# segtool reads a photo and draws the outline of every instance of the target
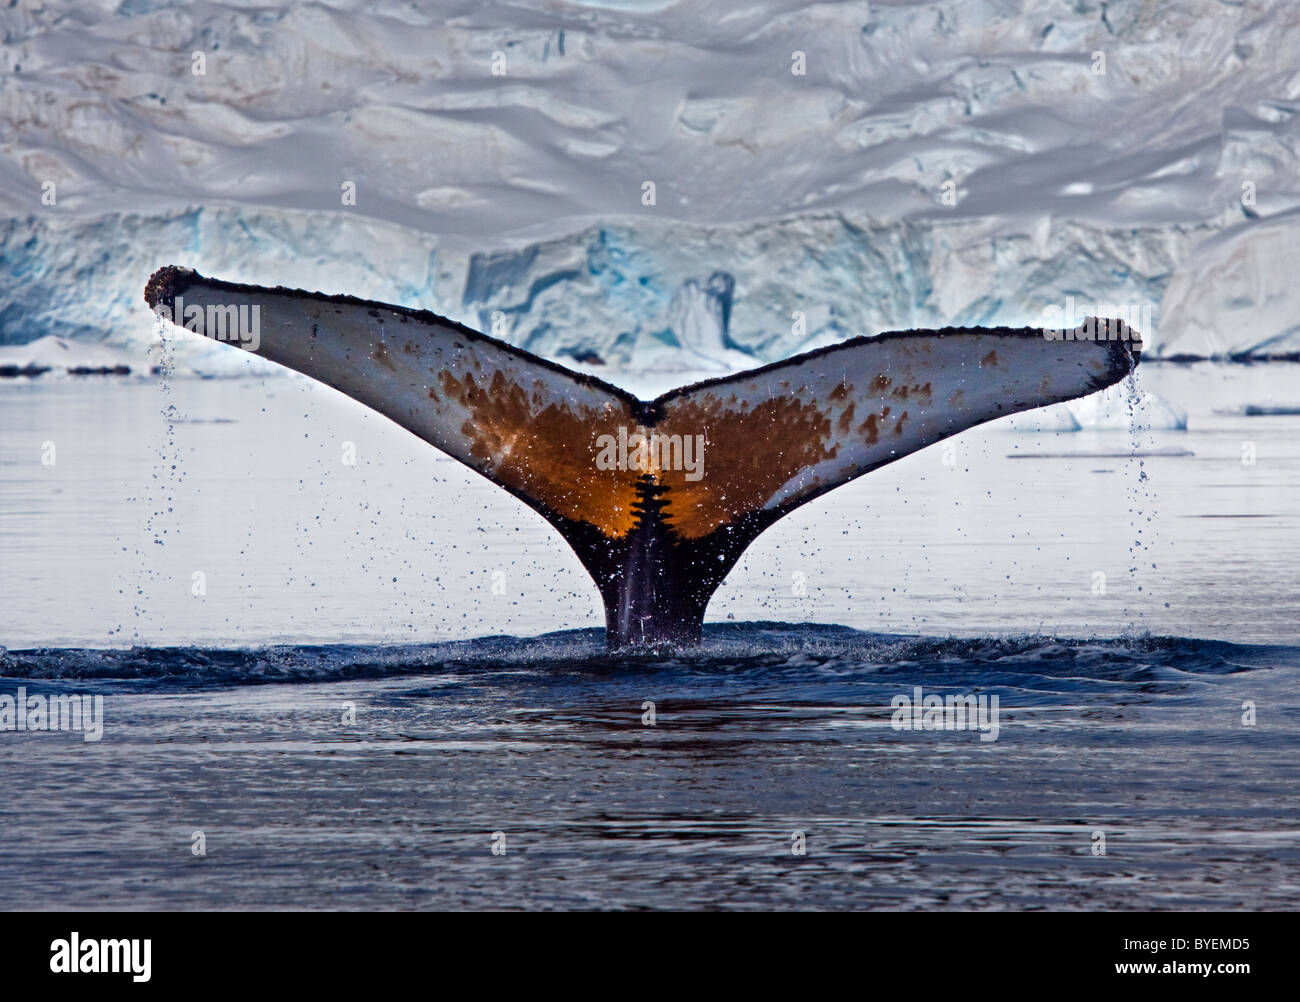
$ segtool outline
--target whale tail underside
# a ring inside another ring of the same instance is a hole
[[[707,601],[748,544],[783,515],[841,484],[970,427],[1013,413],[1082,396],[1115,384],[1134,368],[1142,345],[1136,332],[1121,321],[1089,321],[1074,330],[983,328],[905,331],[860,338],[742,373],[679,388],[647,402],[597,378],[577,373],[429,312],[348,297],[219,282],[172,266],[154,273],[144,295],[151,308],[177,325],[262,355],[348,395],[485,476],[542,515],[559,531],[592,576],[604,601],[609,646],[698,643]]]

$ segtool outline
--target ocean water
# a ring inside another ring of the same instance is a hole
[[[0,543],[3,551],[0,696],[102,695],[103,737],[0,730],[0,899],[9,908],[1292,908],[1300,901],[1300,571],[1300,416],[1245,414],[1247,403],[1300,403],[1295,367],[1154,367],[1138,383],[1188,409],[1188,430],[1029,433],[994,424],[899,462],[802,509],[758,541],[715,598],[699,651],[606,655],[593,588],[558,538],[514,501],[382,420],[307,382],[96,379],[0,384]],[[998,731],[896,729],[892,702],[923,693],[998,697]]]

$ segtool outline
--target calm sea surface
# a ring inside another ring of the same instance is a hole
[[[556,534],[513,499],[378,417],[308,382],[98,379],[0,382],[0,696],[102,695],[104,737],[0,730],[0,905],[11,908],[1296,908],[1300,890],[1300,416],[1244,414],[1245,404],[1300,405],[1300,366],[1148,368],[1138,384],[1189,411],[1188,430],[1034,433],[993,424],[884,468],[795,513],[757,541],[714,599],[700,651],[616,658],[604,654],[595,588]],[[998,732],[895,729],[891,701],[923,694],[998,697]]]

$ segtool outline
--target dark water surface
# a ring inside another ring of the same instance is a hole
[[[104,693],[104,738],[92,743],[72,733],[3,733],[0,751],[6,789],[0,812],[0,884],[5,908],[1109,908],[1289,908],[1300,902],[1300,648],[1177,639],[919,638],[821,626],[738,623],[708,626],[701,650],[609,658],[597,630],[413,646],[9,651],[0,662],[0,694]],[[890,701],[920,685],[928,692],[998,695],[1000,729],[995,741],[971,731],[901,731],[892,727]],[[206,857],[191,852],[198,831],[204,832]],[[492,854],[495,832],[504,834],[505,855]],[[655,703],[654,726],[645,723],[645,701]],[[807,855],[791,852],[802,831]],[[1257,723],[1242,724],[1248,700]]]

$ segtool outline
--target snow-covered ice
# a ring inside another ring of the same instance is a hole
[[[1083,302],[1151,305],[1148,353],[1212,355],[1300,351],[1300,294],[1290,276],[1297,241],[1300,7],[1286,2],[1149,4],[1140,0],[820,4],[550,3],[544,11],[456,0],[417,7],[390,1],[278,6],[134,0],[115,5],[17,4],[0,11],[0,343],[24,342],[49,334],[84,340],[112,339],[139,355],[155,335],[139,290],[155,266],[179,262],[220,277],[341,292],[423,306],[487,331],[493,324],[511,341],[560,359],[598,357],[608,368],[657,364],[674,349],[724,369],[891,327],[1039,323],[1044,309],[1073,296]],[[721,330],[691,303],[719,272],[735,283],[728,324]],[[256,365],[202,343],[178,347],[176,364],[223,368]],[[356,205],[341,204],[346,182],[355,183]]]

